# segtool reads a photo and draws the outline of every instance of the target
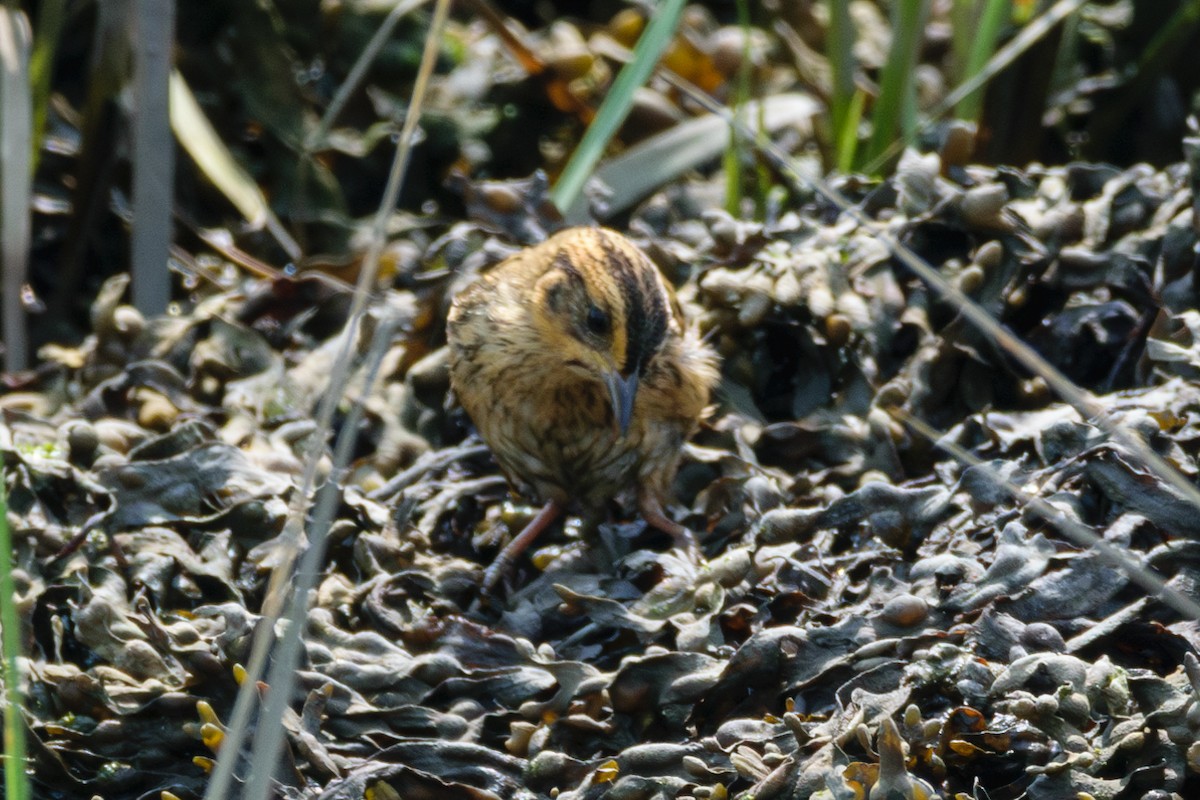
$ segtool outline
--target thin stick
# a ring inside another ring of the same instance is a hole
[[[1094,549],[1150,594],[1154,595],[1186,617],[1200,620],[1200,605],[1183,593],[1167,584],[1165,580],[1152,569],[1141,564],[1121,548],[1103,539],[1086,526],[1071,518],[1044,500],[1023,490],[985,462],[955,443],[946,441],[940,432],[918,418],[899,408],[888,409],[895,416],[962,463],[982,469],[992,481],[1005,488],[1016,501],[1031,508],[1041,517],[1081,547]]]
[[[352,350],[377,273],[386,235],[387,222],[393,212],[411,154],[414,136],[448,13],[449,0],[438,0],[409,106],[383,196],[374,221],[369,249],[364,259],[343,338],[329,380],[328,387],[318,407],[315,430],[305,463],[305,470],[280,541],[281,560],[272,573],[250,659],[218,761],[205,796],[206,800],[222,800],[228,796],[236,763],[244,743],[260,680],[272,643],[275,624],[289,598],[294,599],[291,627],[299,637],[303,623],[303,609],[306,598],[292,593],[293,570],[301,543],[303,523],[309,507],[319,461],[331,427],[333,415],[347,382]],[[245,796],[248,800],[265,799],[269,794],[282,738],[282,711],[291,695],[292,670],[284,673],[268,695],[268,707],[279,712],[274,721],[260,720],[255,752],[271,754],[264,757],[268,768],[255,770]],[[313,545],[328,531],[312,528]],[[345,466],[334,461],[335,475]],[[348,455],[349,448],[338,448],[339,455]],[[332,502],[328,495],[323,495],[321,502]]]

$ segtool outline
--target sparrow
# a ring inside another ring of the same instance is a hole
[[[600,227],[575,227],[558,232],[540,244],[522,250],[481,275],[453,299],[447,325],[451,386],[511,485],[519,493],[544,505],[534,519],[504,547],[484,574],[484,590],[490,590],[508,573],[517,557],[556,519],[574,506],[594,511],[628,490],[635,490],[641,515],[648,524],[671,535],[679,546],[698,552],[691,533],[663,512],[687,439],[698,427],[718,378],[717,356],[685,317],[672,289],[646,254],[623,234]]]

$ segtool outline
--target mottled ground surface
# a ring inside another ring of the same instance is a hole
[[[544,223],[535,213],[509,209],[501,224],[413,227],[397,244],[401,288],[375,301],[335,425],[358,430],[350,471],[335,478],[335,517],[313,595],[280,782],[291,797],[516,798],[797,797],[1162,798],[1200,793],[1198,626],[1064,530],[1083,528],[1198,601],[1200,512],[1107,430],[1121,425],[1192,483],[1200,447],[1200,344],[1195,177],[1185,168],[956,169],[943,176],[935,158],[907,159],[891,182],[841,186],[876,221],[1097,398],[1084,418],[892,257],[877,235],[815,199],[760,225],[692,213],[704,191],[686,183],[643,204],[625,228],[673,279],[724,360],[718,406],[689,448],[671,514],[698,534],[708,563],[690,564],[618,497],[606,519],[568,522],[521,560],[509,593],[480,598],[481,569],[532,510],[511,500],[494,464],[448,395],[443,323],[449,294]],[[171,318],[146,320],[123,303],[124,282],[112,279],[93,308],[93,333],[81,348],[51,347],[37,373],[5,390],[0,432],[25,627],[27,716],[39,797],[198,798],[232,702],[300,478],[350,297],[339,283],[307,277],[243,283]],[[906,422],[910,416],[936,428],[936,444]],[[970,469],[950,454],[954,444],[983,463]],[[72,555],[54,555],[75,536],[84,542]]]

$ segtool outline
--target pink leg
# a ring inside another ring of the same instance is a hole
[[[84,543],[94,527],[86,523],[82,529],[56,553],[52,556],[52,560],[63,558],[76,552]],[[124,577],[129,578],[129,565],[123,550],[113,535],[109,534],[106,539],[119,568],[124,572]]]
[[[522,554],[544,530],[562,514],[564,507],[562,503],[552,500],[546,504],[530,523],[500,552],[484,573],[483,588],[484,592],[489,592],[509,573],[516,558]]]
[[[667,517],[658,499],[647,492],[639,496],[639,510],[647,524],[671,536],[676,546],[692,554],[699,554],[699,548],[695,538],[690,530]]]

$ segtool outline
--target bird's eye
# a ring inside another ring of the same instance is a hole
[[[590,332],[598,336],[604,336],[610,331],[610,319],[608,314],[595,305],[591,305],[588,311],[586,319],[586,324]]]

